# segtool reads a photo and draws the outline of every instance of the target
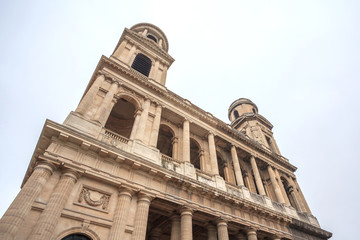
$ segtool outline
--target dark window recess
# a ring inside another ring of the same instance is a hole
[[[239,116],[239,114],[237,110],[235,110],[234,113],[235,118],[238,118]]]
[[[152,35],[148,34],[150,35],[147,35],[147,39],[148,38],[152,40],[157,43],[157,39]]]
[[[254,108],[252,108],[253,113],[256,114],[256,112]]]
[[[152,65],[152,62],[148,57],[144,55],[139,53],[135,58],[135,59],[131,67],[137,71],[148,77],[149,75],[150,70]]]
[[[91,240],[90,238],[84,235],[80,234],[72,234],[70,235],[65,237],[61,240]]]

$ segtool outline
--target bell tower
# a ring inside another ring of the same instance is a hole
[[[105,125],[114,120],[117,125],[127,126],[117,130],[122,133],[126,132],[125,137],[136,137],[135,130],[131,131],[124,131],[125,128],[131,129],[133,124],[137,124],[141,117],[140,112],[146,113],[142,110],[151,111],[153,106],[146,101],[146,97],[149,93],[145,88],[136,93],[127,86],[142,84],[163,90],[166,90],[165,84],[167,71],[175,60],[168,54],[169,44],[166,36],[160,28],[148,23],[141,23],[135,25],[129,29],[125,28],[116,47],[110,58],[102,57],[75,112],[70,113],[64,124],[71,127],[93,136],[97,136]],[[141,122],[140,127],[141,133],[144,127]],[[154,110],[154,115],[156,115],[156,110]]]
[[[129,67],[131,71],[136,71],[142,74],[158,84],[165,85],[166,81],[166,74],[168,69],[174,60],[171,57],[168,53],[169,45],[166,35],[157,27],[151,24],[145,23],[141,23],[135,25],[129,29],[125,29],[111,57],[110,58],[115,61],[124,66]]]
[[[272,130],[273,126],[267,119],[258,113],[258,108],[255,103],[248,99],[244,98],[239,98],[231,104],[228,110],[228,117],[231,122],[231,126],[256,141],[270,150],[276,154],[280,154],[279,149],[273,136]]]

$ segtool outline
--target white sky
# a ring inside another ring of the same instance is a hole
[[[318,219],[322,227],[334,234],[333,239],[354,239],[358,234],[358,222],[360,189],[358,179],[360,147],[359,106],[360,14],[360,1],[288,1],[190,1],[186,0],[178,1],[109,1],[81,0],[73,1],[0,1],[0,106],[1,160],[0,177],[0,217],[4,212],[18,192],[33,151],[46,118],[62,123],[70,111],[75,109],[102,54],[110,56],[123,30],[141,22],[149,22],[161,28],[169,39],[169,52],[176,60],[168,71],[167,88],[228,123],[227,109],[236,98],[245,97],[256,103],[260,113],[274,125],[273,131],[282,154],[298,167],[297,178],[313,213]]]

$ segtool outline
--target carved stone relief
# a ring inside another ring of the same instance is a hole
[[[90,187],[83,186],[83,187],[79,195],[78,202],[79,203],[83,205],[86,205],[106,211],[108,207],[110,196],[110,194],[105,193],[92,189],[88,188]]]

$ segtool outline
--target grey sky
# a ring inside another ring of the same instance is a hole
[[[0,180],[0,217],[18,192],[33,151],[46,118],[62,123],[70,111],[75,109],[102,54],[110,56],[124,28],[143,22],[149,22],[161,28],[169,39],[169,52],[176,60],[168,71],[167,88],[228,123],[227,109],[236,98],[245,97],[256,103],[260,113],[274,125],[273,131],[281,152],[299,169],[296,173],[299,183],[312,211],[324,229],[334,233],[333,239],[346,240],[357,236],[360,190],[358,177],[360,149],[359,104],[360,16],[360,2],[356,1],[201,1],[127,1],[72,1],[0,1],[0,8],[0,108],[1,157]]]

